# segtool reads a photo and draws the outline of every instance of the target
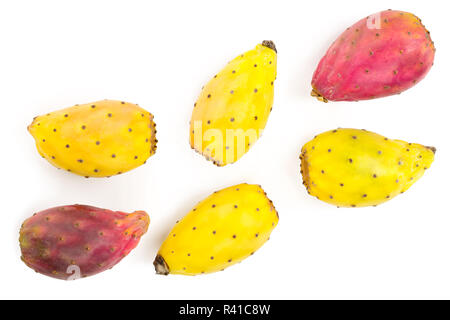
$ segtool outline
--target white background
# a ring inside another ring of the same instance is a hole
[[[242,1],[129,1],[82,1],[15,0],[0,2],[0,76],[1,130],[0,298],[48,298],[227,299],[406,298],[450,298],[449,166],[450,162],[448,85],[450,56],[449,19],[445,1]],[[365,16],[389,8],[413,12],[421,18],[430,31],[437,48],[435,64],[426,78],[415,87],[398,96],[358,103],[321,103],[309,96],[312,73],[331,42],[347,27]],[[302,146],[316,134],[337,127],[363,128],[394,138],[436,146],[436,160],[420,181],[404,194],[376,208],[338,209],[307,195],[301,181],[298,157]],[[78,103],[87,103],[106,98],[137,103],[154,114],[157,125],[158,151],[147,164],[123,175],[106,179],[87,179],[56,169],[39,156],[26,128],[34,116]],[[261,184],[278,209],[281,221],[270,239],[253,257],[220,273],[195,277],[155,275],[152,263],[157,250],[175,222],[212,191],[242,182]],[[37,274],[21,262],[17,235],[22,221],[35,212],[54,206],[75,203],[87,204],[122,211],[146,210],[151,215],[151,226],[138,247],[113,269],[93,277],[71,282],[56,280]],[[191,150],[188,141],[188,125],[193,105],[203,85],[230,60],[265,39],[274,40],[278,50],[278,78],[276,82],[274,107],[263,136],[246,156],[233,165],[219,169]]]

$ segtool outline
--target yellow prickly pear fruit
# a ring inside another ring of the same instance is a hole
[[[375,133],[364,130],[350,129],[337,129],[320,134],[303,146],[301,156],[301,171],[303,178],[303,182],[309,194],[321,200],[339,207],[354,207],[375,206],[389,200],[406,190],[419,179],[430,166],[434,159],[435,148],[413,143],[409,143],[399,140],[391,140]]]
[[[134,104],[118,101],[105,100],[97,102],[75,106],[36,117],[27,129],[35,139],[38,152],[54,166],[86,177],[107,177],[131,170],[143,164],[156,150],[155,125],[152,114]]]
[[[204,87],[194,107],[190,124],[190,146],[218,166],[223,166],[235,162],[245,154],[261,135],[273,105],[274,85],[276,74],[277,55],[275,46],[272,41],[264,41],[253,49],[235,58]]]
[[[278,215],[271,201],[267,197],[263,189],[259,185],[240,184],[216,192],[201,202],[176,224],[162,245],[154,262],[155,269],[158,274],[168,274],[195,275],[220,271],[250,256],[268,240],[272,231],[278,223]]]

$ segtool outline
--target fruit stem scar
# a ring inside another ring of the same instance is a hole
[[[264,40],[262,43],[262,45],[273,50],[277,53],[277,50],[275,45],[273,41],[269,40]]]
[[[432,146],[428,146],[425,148],[427,148],[433,152],[435,155],[436,151],[436,148]]]
[[[326,103],[329,101],[319,93],[316,88],[313,87],[312,92],[311,90],[311,95],[312,97],[316,97],[317,99],[318,100]]]
[[[156,273],[160,275],[168,275],[170,271],[169,267],[162,256],[158,254],[155,259],[153,263],[153,264],[155,267]]]

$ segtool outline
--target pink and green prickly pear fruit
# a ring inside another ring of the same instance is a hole
[[[20,243],[22,254],[22,259],[25,264],[39,273],[55,278],[66,280],[70,280],[93,275],[109,269],[118,263],[133,249],[138,245],[141,236],[146,233],[150,221],[148,215],[141,210],[130,214],[81,205],[70,205],[57,207],[45,210],[35,214],[23,223],[20,233]]]
[[[346,30],[331,46],[320,62],[313,76],[311,95],[324,102],[333,101],[356,101],[383,97],[398,94],[410,88],[425,77],[433,64],[435,48],[428,32],[419,18],[410,13],[399,11],[387,10],[368,17],[361,20]]]

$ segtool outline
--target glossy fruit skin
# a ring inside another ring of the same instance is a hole
[[[407,190],[420,178],[433,162],[436,149],[418,144],[389,139],[375,133],[364,130],[338,128],[318,135],[312,140],[303,146],[301,156],[301,171],[303,178],[303,182],[309,194],[321,200],[339,207],[354,207],[375,206],[391,199]]]
[[[182,219],[178,221],[162,245],[154,262],[155,268],[158,274],[165,274],[196,275],[220,271],[243,260],[254,253],[258,249],[268,240],[272,231],[278,223],[278,215],[272,203],[267,197],[263,189],[259,185],[240,184],[216,192],[201,202]]]
[[[331,46],[320,62],[313,76],[312,83],[313,90],[311,95],[322,101],[354,101],[378,98],[398,94],[410,88],[423,79],[433,64],[435,52],[434,44],[428,32],[418,17],[410,13],[399,11],[387,10],[361,20],[343,32]]]
[[[265,41],[255,48],[235,58],[210,81],[203,89],[194,107],[190,123],[190,146],[218,166],[223,166],[235,162],[242,157],[259,138],[266,124],[273,105],[274,91],[274,83],[276,76],[277,55],[275,45],[270,41]],[[238,137],[235,142],[234,136]]]
[[[27,129],[35,139],[38,153],[57,168],[66,170],[85,177],[107,177],[123,173],[133,169],[145,163],[147,159],[155,153],[157,140],[155,136],[156,132],[153,115],[143,109],[137,105],[120,101],[104,100],[75,106],[50,113],[46,115],[36,117]]]
[[[117,212],[84,205],[70,205],[48,209],[35,214],[24,222],[20,231],[20,244],[23,260],[27,266],[44,275],[63,280],[69,280],[91,276],[109,269],[118,263],[137,246],[142,235],[146,233],[150,221],[148,215],[144,211],[139,211],[129,214],[122,212]]]

